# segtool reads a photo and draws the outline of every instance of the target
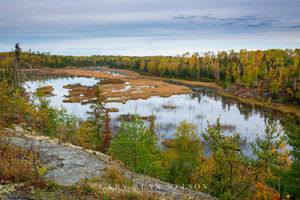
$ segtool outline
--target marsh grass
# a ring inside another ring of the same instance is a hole
[[[117,108],[107,108],[106,111],[109,112],[119,112],[119,109]]]
[[[106,101],[109,102],[120,102],[124,103],[129,100],[144,99],[154,96],[168,97],[172,95],[179,94],[186,94],[192,92],[188,87],[171,84],[161,81],[146,79],[139,76],[133,77],[117,77],[107,72],[91,71],[84,69],[76,68],[78,69],[59,69],[45,70],[42,74],[62,75],[61,74],[72,76],[79,76],[99,78],[103,79],[95,86],[90,87],[79,85],[68,85],[63,87],[70,89],[69,94],[64,101],[72,103],[75,102],[82,102],[82,104],[93,103],[93,100],[95,92],[94,91],[100,87],[103,92],[104,98],[114,98]],[[123,91],[121,90],[130,85],[130,89]]]
[[[131,121],[131,116],[133,115],[129,114],[121,114],[117,119],[117,121],[121,121],[122,118],[123,120],[128,122]],[[156,116],[152,115],[148,115],[150,116],[140,116],[141,119],[147,121],[151,121],[156,119]]]
[[[114,78],[116,79],[104,79],[97,83],[98,85],[102,85],[115,84],[121,84],[125,83],[125,81],[120,79]]]
[[[74,84],[70,84],[63,86],[63,88],[68,89],[72,89],[76,87],[80,87],[84,86],[80,84],[82,83],[76,83]]]
[[[51,86],[43,86],[45,87],[41,87],[37,88],[36,93],[38,96],[48,96],[53,95],[54,88]]]
[[[162,107],[166,109],[176,109],[178,107],[174,105],[163,105]]]

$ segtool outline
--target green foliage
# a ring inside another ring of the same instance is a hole
[[[277,164],[276,162],[276,158],[278,157],[280,152],[279,152],[275,150],[280,149],[280,145],[283,143],[283,139],[284,138],[280,137],[280,133],[276,129],[277,124],[275,120],[273,120],[270,115],[268,121],[266,125],[265,133],[262,138],[258,138],[256,139],[256,143],[250,143],[253,153],[258,156],[257,157],[256,162],[261,163],[262,163],[267,166],[271,166]]]
[[[207,163],[199,168],[200,176],[197,177],[201,179],[205,178],[200,182],[206,184],[209,191],[215,196],[221,199],[232,199],[240,193],[242,192],[242,186],[247,184],[247,180],[243,177],[247,169],[247,159],[243,155],[241,149],[241,139],[239,135],[235,134],[231,136],[224,136],[224,131],[221,127],[220,122],[220,118],[217,119],[217,124],[215,127],[207,128],[205,133],[203,133],[203,137],[207,144],[211,152],[211,160],[207,159]],[[207,180],[204,174],[209,177]],[[208,168],[205,168],[205,165],[208,165]]]
[[[62,107],[59,109],[55,109],[51,107],[50,106],[50,102],[44,97],[38,97],[39,102],[37,106],[38,113],[39,113],[37,121],[38,126],[36,127],[41,131],[45,134],[45,135],[58,137],[61,140],[70,140],[71,137],[75,132],[77,128],[76,125],[77,121],[74,115],[72,114],[68,114],[66,108]]]
[[[280,136],[280,132],[276,130],[277,125],[276,121],[270,116],[269,117],[266,126],[265,132],[262,138],[257,138],[255,143],[250,143],[253,153],[256,157],[252,162],[252,166],[254,167],[255,173],[255,181],[260,183],[270,188],[270,193],[264,195],[271,196],[279,196],[279,193],[275,190],[278,190],[282,195],[286,192],[281,191],[279,187],[286,187],[285,184],[280,185],[280,180],[282,175],[282,171],[284,171],[288,169],[290,165],[290,157],[289,159],[290,151],[285,148],[284,137]]]
[[[199,164],[199,159],[203,149],[201,143],[198,133],[197,127],[194,125],[185,121],[182,121],[176,131],[174,135],[172,152],[168,152],[174,155],[170,162],[167,177],[167,181],[178,184],[187,184],[191,182],[191,176],[196,168]]]
[[[193,183],[199,184],[206,187],[200,187],[200,191],[208,193],[221,199],[279,199],[280,195],[278,191],[281,191],[279,181],[282,175],[282,171],[286,171],[289,167],[290,163],[289,156],[289,152],[284,145],[283,139],[276,130],[277,124],[270,116],[264,133],[263,138],[258,138],[255,143],[250,143],[254,157],[249,158],[243,155],[241,145],[241,138],[237,133],[230,136],[224,136],[224,131],[221,127],[219,117],[217,120],[217,125],[213,127],[206,129],[206,133],[203,133],[203,137],[209,147],[211,154],[209,157],[201,156],[201,162],[193,176]],[[285,184],[282,180],[281,188],[285,188]],[[282,197],[288,193],[281,192]]]
[[[15,50],[13,54],[7,59],[0,60],[0,82],[5,81],[13,88],[13,92],[16,92],[16,90],[22,90],[22,73],[20,67],[20,61],[21,47],[20,49],[19,44],[18,42],[15,46]]]
[[[143,120],[137,115],[132,115],[130,122],[124,122],[122,119],[120,130],[117,137],[113,138],[109,151],[113,157],[115,157],[122,161],[125,164],[132,170],[137,172],[146,174],[154,176],[158,175],[160,168],[159,164],[156,160],[157,149],[156,144],[156,136],[152,134],[150,130],[146,127]]]
[[[293,163],[291,165],[290,169],[286,171],[284,169],[282,172],[282,178],[281,180],[285,186],[285,190],[284,190],[286,193],[291,195],[291,199],[296,199],[300,197],[300,189],[299,191],[300,185],[300,128],[299,123],[300,119],[299,118],[295,119],[291,118],[284,122],[285,132],[286,136],[287,135],[288,143],[293,149],[292,148],[291,154]]]
[[[89,131],[91,131],[91,134],[89,135],[93,135],[96,144],[101,144],[101,135],[103,131],[103,127],[105,119],[105,109],[103,101],[103,98],[100,90],[97,90],[96,93],[96,99],[95,103],[90,106],[90,107],[92,111],[87,113],[89,114],[89,116],[87,120],[91,126],[89,129]]]
[[[12,86],[5,80],[6,81],[0,82],[0,125],[4,126],[8,126],[12,124],[23,124],[28,127],[36,125],[35,124],[35,122],[37,115],[36,111],[33,104],[28,102],[27,98],[23,97],[21,92],[19,89],[15,90],[16,89]]]

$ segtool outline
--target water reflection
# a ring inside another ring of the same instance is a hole
[[[143,116],[148,116],[152,115],[156,116],[155,122],[158,126],[156,129],[156,133],[165,138],[171,138],[181,121],[186,120],[197,125],[199,129],[199,134],[208,127],[208,120],[211,125],[215,123],[217,118],[221,117],[220,123],[226,127],[234,127],[234,130],[229,128],[225,132],[226,136],[235,132],[240,133],[242,138],[248,142],[254,141],[258,137],[263,134],[265,127],[265,120],[267,119],[269,111],[267,110],[241,103],[236,100],[221,96],[215,91],[210,89],[199,87],[193,87],[193,92],[189,94],[176,95],[166,98],[154,96],[147,99],[129,100],[125,104],[113,102],[105,104],[107,108],[118,108],[119,112],[111,114],[113,131],[116,133],[120,124],[120,115],[131,113],[137,113]],[[29,76],[31,80],[26,82],[26,90],[31,93],[35,92],[38,87],[50,85],[54,88],[53,94],[56,96],[48,97],[52,106],[57,107],[63,106],[67,109],[69,113],[73,113],[77,117],[83,119],[87,118],[87,111],[90,111],[89,104],[83,105],[79,103],[64,103],[64,95],[68,95],[68,89],[63,88],[64,85],[81,83],[81,85],[92,86],[96,84],[100,80],[93,78],[82,77],[44,76],[35,76],[31,74]],[[167,109],[166,106],[171,106],[173,109]],[[275,116],[279,117],[278,113],[274,112]]]

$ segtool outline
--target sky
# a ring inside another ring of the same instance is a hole
[[[21,47],[24,51],[33,50],[31,51],[49,52],[53,54],[81,56],[100,55],[127,55],[132,56],[169,55],[173,56],[187,52],[195,52],[202,53],[208,51],[216,52],[221,51],[247,49],[251,50],[277,48],[300,48],[300,0],[105,0],[0,0],[0,51],[9,51],[13,49],[15,43],[19,42]]]

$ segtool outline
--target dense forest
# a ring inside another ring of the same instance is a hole
[[[172,57],[128,57],[98,56],[86,57],[56,56],[40,53],[22,52],[17,44],[15,52],[1,53],[0,90],[0,127],[10,127],[14,124],[18,124],[29,130],[33,130],[41,134],[59,138],[59,141],[67,141],[73,144],[100,151],[108,154],[121,161],[132,171],[149,175],[174,184],[181,185],[215,196],[221,199],[299,199],[299,119],[287,120],[282,123],[285,130],[284,136],[280,135],[276,128],[278,123],[270,116],[266,124],[264,135],[252,143],[246,144],[251,148],[253,156],[246,156],[243,152],[243,141],[239,134],[225,135],[218,118],[216,126],[207,128],[200,136],[196,126],[183,120],[173,135],[173,139],[165,142],[160,141],[151,128],[149,129],[138,115],[133,115],[129,120],[122,120],[120,130],[117,136],[113,136],[109,127],[110,119],[99,90],[96,94],[96,102],[91,105],[91,111],[87,120],[79,124],[75,117],[69,114],[63,108],[58,110],[50,107],[49,102],[42,94],[37,94],[37,103],[31,100],[24,91],[21,67],[28,67],[33,68],[42,66],[53,67],[103,65],[137,70],[147,74],[196,80],[212,80],[222,83],[227,87],[236,82],[243,82],[249,87],[264,87],[265,91],[270,91],[275,95],[282,89],[293,99],[299,99],[299,60],[300,50],[276,50],[248,52],[247,51],[213,54],[208,53],[203,56],[186,54],[182,56]],[[7,165],[0,165],[0,179],[18,182],[23,181],[18,173],[7,170]],[[211,155],[203,154],[206,147]],[[293,149],[286,148],[286,144],[290,145]],[[9,157],[0,157],[5,161]]]
[[[160,56],[142,57],[112,56],[98,56],[84,57],[49,55],[49,53],[30,52],[23,52],[20,56],[20,66],[33,68],[40,67],[60,68],[68,66],[105,66],[128,69],[137,71],[143,74],[182,79],[204,81],[212,81],[227,88],[234,84],[239,83],[239,86],[243,85],[247,88],[257,88],[256,94],[262,97],[270,95],[273,99],[279,99],[280,102],[294,102],[299,104],[300,100],[300,49],[291,50],[271,49],[272,50],[260,51],[261,50],[253,51],[242,50],[239,52],[231,51],[227,52],[223,51],[216,54],[211,52],[207,52],[202,55],[186,53],[181,56],[169,57]],[[0,68],[11,65],[14,61],[14,52],[7,52],[5,53],[0,53]]]

